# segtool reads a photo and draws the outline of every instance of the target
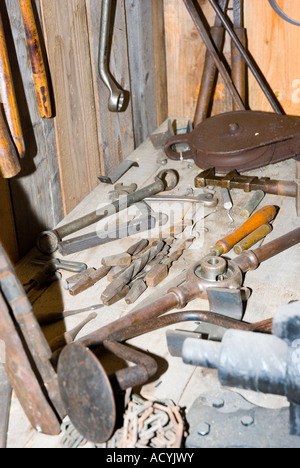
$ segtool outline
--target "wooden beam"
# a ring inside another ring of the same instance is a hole
[[[101,167],[101,175],[106,175],[113,171],[126,157],[130,155],[134,148],[133,119],[131,101],[130,97],[126,109],[120,113],[113,113],[108,110],[109,91],[101,80],[98,67],[98,63],[100,36],[101,10],[102,1],[94,0],[86,0],[90,47],[92,62],[92,71],[94,87],[98,137],[99,146],[102,150]],[[112,43],[109,66],[110,72],[115,79],[125,91],[130,93],[130,86],[129,63],[127,47],[127,37],[124,0],[117,0],[115,8]]]
[[[89,44],[89,35],[86,5],[85,0],[40,0],[47,51],[54,93],[56,110],[55,125],[58,157],[62,190],[63,205],[65,214],[69,213],[86,196],[96,187],[98,182],[97,177],[101,171],[101,157],[97,129],[97,122],[94,96],[93,77]]]

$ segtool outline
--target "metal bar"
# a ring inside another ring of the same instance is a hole
[[[234,43],[243,57],[247,64],[257,81],[272,107],[274,111],[278,114],[284,114],[284,112],[277,100],[274,94],[270,89],[266,82],[266,81],[250,53],[246,50],[241,42],[235,33],[228,19],[218,5],[216,0],[209,0],[212,6],[216,12],[223,24]]]
[[[7,436],[9,419],[10,407],[11,403],[12,389],[8,378],[3,365],[0,359],[0,448],[6,448],[7,442]]]
[[[215,45],[210,37],[195,5],[193,0],[183,0],[203,40],[216,65],[216,66],[223,78],[225,83],[229,90],[234,100],[238,106],[240,110],[245,110],[244,104],[233,83],[231,78],[224,64],[221,60],[218,52]],[[198,9],[201,9],[200,5]]]

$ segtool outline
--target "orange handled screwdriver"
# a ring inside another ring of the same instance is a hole
[[[47,77],[43,56],[39,39],[37,27],[32,6],[31,0],[20,0],[20,5],[24,24],[27,43],[32,68],[35,87],[37,95],[39,110],[42,118],[52,118],[52,111],[51,102]]]
[[[216,245],[211,249],[211,253],[217,255],[222,255],[229,252],[235,245],[251,233],[261,226],[273,220],[276,216],[277,212],[277,208],[271,205],[262,208],[249,218],[242,226],[222,240],[218,241]]]
[[[21,168],[19,159],[16,148],[12,140],[3,115],[0,109],[0,177],[5,178],[11,178],[15,176],[20,172]]]
[[[16,98],[15,91],[13,84],[10,64],[8,55],[6,39],[5,38],[2,20],[0,16],[0,94],[4,109],[7,123],[14,143],[18,151],[20,157],[24,157],[25,150],[19,115]]]

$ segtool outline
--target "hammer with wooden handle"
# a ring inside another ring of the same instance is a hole
[[[2,101],[9,132],[16,147],[19,155],[22,158],[25,152],[25,148],[21,126],[20,119],[13,82],[7,47],[2,20],[0,15],[0,97]]]

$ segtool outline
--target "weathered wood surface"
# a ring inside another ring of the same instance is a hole
[[[89,33],[85,0],[71,0],[67,2],[62,2],[58,0],[40,0],[45,38],[48,53],[50,70],[55,99],[55,125],[63,204],[65,214],[69,213],[81,200],[97,186],[97,177],[100,173],[100,160],[101,156],[97,132],[97,124],[90,50],[89,45]]]
[[[132,104],[130,93],[130,74],[127,47],[127,34],[125,12],[124,0],[116,2],[112,28],[112,45],[110,55],[110,72],[120,86],[125,90],[128,97],[127,105],[124,111],[120,113],[113,113],[109,111],[108,106],[109,92],[100,77],[98,64],[101,20],[101,1],[93,0],[86,0],[88,25],[89,31],[89,39],[92,62],[92,71],[94,88],[99,147],[102,148],[101,171],[98,175],[110,174],[134,149],[134,132],[133,127]]]
[[[55,225],[63,217],[62,210],[59,174],[56,155],[56,144],[53,121],[41,119],[38,106],[30,62],[28,58],[28,53],[22,17],[18,0],[8,0],[0,5],[3,20],[7,39],[9,53],[24,139],[25,145],[25,155],[21,162],[21,173],[9,182],[18,244],[21,257],[34,245],[36,237],[41,230]]]
[[[129,342],[156,356],[159,367],[159,375],[143,387],[140,394],[171,399],[188,410],[199,393],[220,387],[216,372],[184,365],[180,358],[171,357],[168,352],[165,334],[166,329],[162,329],[134,339]],[[272,317],[277,313],[279,307],[293,300],[300,300],[299,275],[300,244],[262,264],[257,271],[246,274],[245,285],[253,290],[247,306],[245,320],[252,322]],[[221,194],[218,189],[215,194],[219,199],[218,211],[200,207],[194,212],[190,205],[183,208],[187,218],[200,221],[195,228],[199,235],[181,260],[171,267],[169,279],[202,258],[219,239],[241,225],[244,221],[238,214],[251,195],[237,190],[232,190],[234,224],[231,223],[223,206]],[[73,298],[63,287],[64,281],[71,274],[63,272],[62,280],[53,284],[44,291],[33,291],[29,296],[37,317],[55,311],[72,310],[99,304],[101,295],[107,284],[106,277],[90,289]],[[30,428],[17,401],[13,400],[8,443],[10,447],[60,447],[61,436],[51,438],[36,433]],[[129,158],[139,162],[140,166],[129,171],[121,180],[124,184],[135,182],[141,187],[150,183],[161,168],[156,162],[159,152],[154,150],[151,142],[148,140],[131,154]],[[299,226],[294,199],[267,195],[261,205],[274,204],[280,208],[279,214],[274,223],[274,229],[268,240],[276,238]],[[65,258],[69,260],[85,262],[88,266],[97,268],[101,266],[101,259],[106,256],[123,252],[138,239],[146,235],[141,234],[121,241],[114,241],[107,246],[97,247]],[[123,300],[114,305],[99,310],[97,318],[83,329],[79,336],[82,336],[130,312],[143,300],[156,291],[150,288],[137,303],[130,306]],[[107,203],[111,187],[101,184],[68,215],[64,222],[77,218]],[[194,187],[194,178],[201,170],[189,162],[177,162],[169,161],[166,167],[176,169],[180,175],[180,183],[174,193],[184,193],[189,189]],[[296,163],[292,160],[265,168],[260,171],[260,176],[290,180],[294,178]],[[69,318],[53,326],[44,328],[44,333],[48,340],[61,333],[74,327],[83,319],[82,315]],[[40,268],[30,264],[30,259],[38,253],[33,251],[18,264],[17,274],[24,285]],[[247,398],[267,407],[286,406],[286,399],[254,394],[250,392],[246,394]],[[186,309],[208,310],[208,302],[202,299],[197,299],[188,305]],[[172,329],[182,329],[195,330],[197,323],[173,325]],[[165,212],[170,206],[153,204],[153,208]],[[157,231],[153,230],[151,237],[157,237]],[[202,216],[212,214],[201,222]],[[158,130],[165,131],[166,123]],[[181,214],[183,207],[178,207]],[[185,233],[190,233],[190,226]],[[203,231],[204,226],[208,232]]]
[[[8,180],[0,179],[0,197],[1,201],[0,206],[0,241],[3,247],[7,253],[12,263],[14,264],[18,261],[19,257],[18,248],[16,238],[15,228],[10,195],[9,185]]]

